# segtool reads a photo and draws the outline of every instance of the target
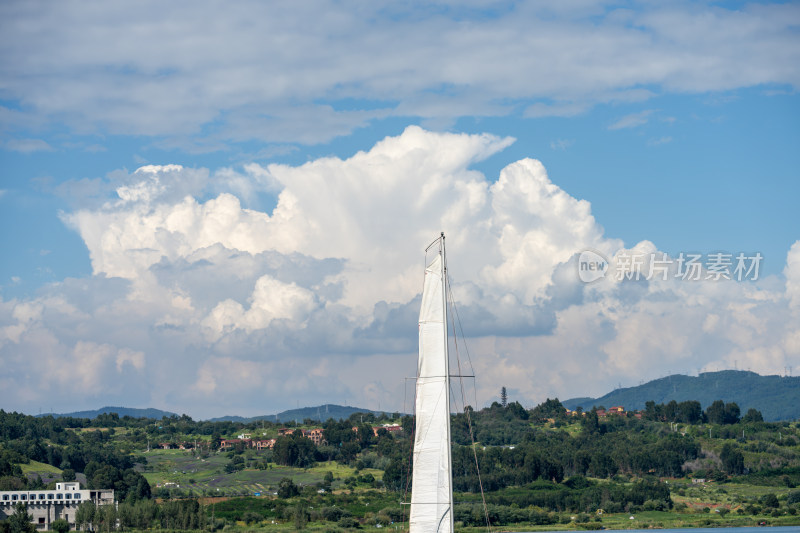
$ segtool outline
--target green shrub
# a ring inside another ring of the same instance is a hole
[[[761,513],[761,507],[757,505],[751,504],[750,504],[745,507],[745,510],[748,514],[753,515],[757,515]]]
[[[769,493],[764,495],[761,499],[761,504],[768,508],[778,508],[780,504],[777,497],[774,493]]]
[[[338,507],[323,507],[320,511],[322,518],[327,521],[334,522],[338,522],[345,514],[345,510]]]
[[[642,505],[643,510],[648,511],[663,511],[668,510],[667,504],[662,500],[651,500],[644,501],[643,507]]]
[[[361,524],[355,518],[351,517],[343,517],[336,523],[339,527],[347,529],[356,529],[361,527]]]
[[[52,522],[50,529],[58,533],[66,533],[70,530],[70,526],[66,519],[61,518]]]
[[[401,522],[404,517],[404,512],[402,508],[398,507],[385,507],[381,512],[386,514],[394,522]]]

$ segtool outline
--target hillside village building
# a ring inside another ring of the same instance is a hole
[[[252,439],[250,434],[243,434],[234,439],[222,439],[220,442],[220,449],[225,450],[233,448],[238,444],[248,448],[255,448],[260,451],[267,449],[272,449],[276,443],[276,439]],[[321,428],[310,429],[280,428],[278,431],[279,436],[287,436],[292,435],[296,432],[300,432],[305,437],[311,440],[315,445],[320,446],[328,443],[324,438],[324,430]]]
[[[273,448],[276,441],[276,439],[241,439],[237,438],[235,439],[222,439],[220,442],[220,450],[228,450],[233,448],[238,444],[242,444],[243,447],[255,448],[259,451]]]
[[[402,427],[398,424],[385,424],[381,426],[372,426],[372,430],[375,437],[378,437],[380,429],[386,430],[390,434],[402,432]],[[352,427],[353,432],[358,433],[358,429],[357,425]]]
[[[239,445],[245,448],[255,448],[260,451],[273,448],[276,442],[276,438],[268,439],[252,439],[250,434],[243,434],[234,439],[221,439],[220,444],[220,450],[229,450]],[[308,429],[292,428],[283,427],[278,429],[278,436],[288,436],[293,435],[298,432],[304,437],[309,439],[317,446],[328,445],[327,441],[324,436],[324,430],[321,428]],[[381,429],[385,430],[390,434],[394,434],[402,431],[402,427],[397,424],[385,424],[381,426],[373,426],[372,430],[375,436],[377,437]],[[358,427],[352,427],[354,432],[358,431]]]
[[[75,515],[80,504],[86,501],[90,501],[97,505],[114,504],[114,489],[80,489],[79,482],[61,482],[56,484],[56,490],[43,489],[14,491],[0,491],[0,519],[6,519],[14,514],[16,505],[21,502],[27,506],[27,512],[33,516],[33,523],[39,530],[49,530],[53,521],[63,518],[70,524],[71,529],[75,529]]]

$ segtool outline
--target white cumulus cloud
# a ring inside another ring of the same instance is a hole
[[[113,196],[62,216],[85,241],[92,261],[93,276],[54,284],[32,299],[0,301],[0,355],[9,372],[1,378],[3,404],[24,409],[50,398],[82,402],[77,409],[98,401],[154,406],[199,416],[271,413],[302,403],[343,403],[402,410],[403,377],[414,374],[418,305],[425,246],[445,230],[454,294],[477,374],[479,403],[491,401],[501,386],[508,386],[528,406],[549,397],[601,395],[621,382],[630,385],[668,373],[736,366],[769,373],[800,364],[800,347],[793,318],[800,298],[800,241],[790,249],[783,275],[751,281],[686,281],[675,277],[674,263],[664,279],[627,279],[616,274],[625,257],[635,254],[669,259],[649,240],[629,245],[605,235],[588,202],[565,193],[537,159],[516,160],[494,177],[474,171],[471,165],[507,147],[514,139],[482,135],[436,133],[413,127],[347,159],[325,157],[297,166],[251,164],[219,173],[176,166],[147,166],[123,177]],[[578,278],[577,256],[588,248],[610,260],[607,277],[587,285]],[[269,212],[242,203],[251,191],[271,191],[277,203]],[[64,369],[42,384],[27,369],[61,364]]]

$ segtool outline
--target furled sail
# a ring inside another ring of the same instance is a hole
[[[452,486],[449,409],[449,371],[448,367],[444,272],[444,238],[442,234],[439,252],[426,268],[419,322],[419,355],[415,405],[416,423],[414,446],[411,508],[409,524],[411,533],[432,532],[452,533],[453,529]]]

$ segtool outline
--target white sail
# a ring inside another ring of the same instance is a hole
[[[411,507],[409,524],[411,533],[432,532],[452,533],[453,529],[453,517],[449,406],[449,373],[447,347],[444,271],[444,246],[442,234],[439,252],[426,268],[421,308],[419,318],[419,356],[415,406],[416,424],[414,447]]]

